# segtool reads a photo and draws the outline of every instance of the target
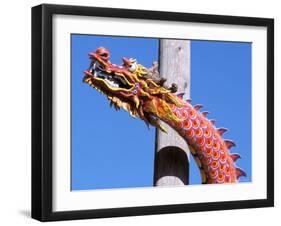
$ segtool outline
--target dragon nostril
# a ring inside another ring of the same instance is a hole
[[[104,54],[100,54],[100,56],[105,57],[109,56],[108,55],[107,53],[102,53]]]

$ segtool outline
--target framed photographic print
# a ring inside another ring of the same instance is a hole
[[[32,8],[32,217],[41,221],[63,220],[201,211],[264,207],[274,206],[274,89],[274,19],[152,11],[43,4]]]

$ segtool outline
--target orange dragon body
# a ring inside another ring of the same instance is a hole
[[[154,69],[148,69],[136,62],[136,60],[123,58],[123,65],[119,66],[112,64],[109,60],[110,55],[107,49],[100,47],[94,52],[90,54],[91,64],[89,69],[85,71],[84,81],[105,95],[110,101],[110,105],[118,109],[122,108],[130,113],[131,116],[140,118],[148,125],[154,126],[163,131],[167,131],[161,125],[159,120],[164,121],[182,136],[189,146],[192,154],[201,172],[202,183],[206,184],[221,183],[237,183],[240,176],[246,176],[245,172],[236,166],[235,161],[241,157],[237,154],[230,154],[229,149],[236,145],[233,141],[227,140],[222,137],[223,133],[228,130],[224,128],[216,128],[213,121],[206,118],[207,112],[200,112],[201,105],[192,106],[189,100],[185,101],[182,98],[182,94],[175,95],[175,83],[172,88],[168,88],[163,85],[164,81],[160,79],[158,80],[152,77]]]

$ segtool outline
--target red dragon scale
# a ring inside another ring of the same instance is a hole
[[[183,124],[174,124],[172,121],[163,119],[167,124],[172,125],[173,129],[177,131],[186,141],[191,147],[194,151],[191,152],[193,156],[199,160],[200,164],[197,165],[200,169],[202,178],[206,178],[205,179],[204,183],[230,183],[237,182],[238,177],[245,175],[239,168],[239,176],[237,175],[237,171],[234,162],[239,156],[233,156],[229,153],[230,141],[226,141],[227,145],[224,144],[225,142],[221,135],[222,131],[215,128],[211,122],[203,115],[198,112],[191,104],[185,103],[184,107],[180,108],[174,108],[174,112],[177,116],[185,118]],[[186,117],[186,112],[192,112],[192,117]],[[187,124],[192,126],[184,126]]]

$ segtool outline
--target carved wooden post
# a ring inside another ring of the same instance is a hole
[[[168,133],[166,134],[157,129],[156,134],[155,160],[154,169],[154,186],[161,186],[184,185],[188,184],[189,180],[189,150],[185,141],[171,128],[165,123],[162,122],[167,129]],[[167,79],[166,85],[170,85],[175,82],[178,86],[178,93],[185,92],[185,98],[190,98],[190,41],[184,40],[176,40],[160,39],[160,58],[159,62],[160,68],[160,75]]]

